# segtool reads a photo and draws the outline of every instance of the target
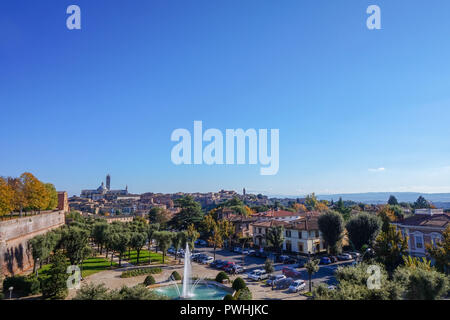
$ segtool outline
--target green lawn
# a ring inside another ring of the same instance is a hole
[[[82,277],[85,277],[96,273],[102,271],[107,270],[110,268],[111,262],[110,264],[110,259],[106,259],[101,257],[93,257],[84,261],[82,267]],[[47,264],[38,270],[40,276],[41,275],[46,275],[48,272],[51,266],[51,264]],[[119,265],[115,262],[113,262],[113,267],[117,267]]]
[[[144,264],[144,265],[149,263],[149,255],[151,258],[151,263],[154,264],[158,264],[162,263],[162,253],[149,252],[146,248],[146,250],[141,250],[140,255],[139,264]],[[124,255],[123,260],[125,260],[135,265],[137,264],[137,253],[134,249],[133,251],[132,249],[131,254],[129,259],[128,252],[128,250]],[[167,255],[166,254],[165,261],[166,263],[172,259]]]

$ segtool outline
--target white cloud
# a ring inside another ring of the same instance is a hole
[[[371,172],[381,172],[385,171],[385,168],[383,167],[379,167],[381,168],[369,168],[368,171]]]

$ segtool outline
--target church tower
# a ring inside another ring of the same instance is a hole
[[[109,192],[110,190],[110,186],[111,178],[109,174],[107,174],[106,179],[106,188]]]

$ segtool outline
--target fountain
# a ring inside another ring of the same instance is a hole
[[[191,285],[191,278],[192,274],[191,259],[190,260],[191,255],[188,243],[186,243],[186,246],[184,258],[184,271],[183,280],[182,293],[181,297],[182,299],[191,298],[193,295],[193,289]]]
[[[211,285],[206,282],[203,284],[201,279],[196,279],[193,283],[192,278],[191,252],[187,243],[184,258],[184,273],[181,288],[173,279],[169,279],[171,285],[170,285],[156,289],[156,291],[173,299],[184,299],[207,300],[218,300],[223,299],[224,296],[230,292],[215,285]]]

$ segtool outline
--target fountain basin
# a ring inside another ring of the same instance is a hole
[[[154,289],[155,292],[167,296],[171,299],[176,300],[180,299],[187,300],[223,300],[224,296],[228,294],[232,294],[234,292],[231,288],[219,286],[218,284],[211,282],[204,282],[199,284],[193,288],[191,295],[188,297],[181,297],[179,292],[182,292],[182,284],[173,284],[159,287]],[[178,285],[178,288],[174,287]]]

